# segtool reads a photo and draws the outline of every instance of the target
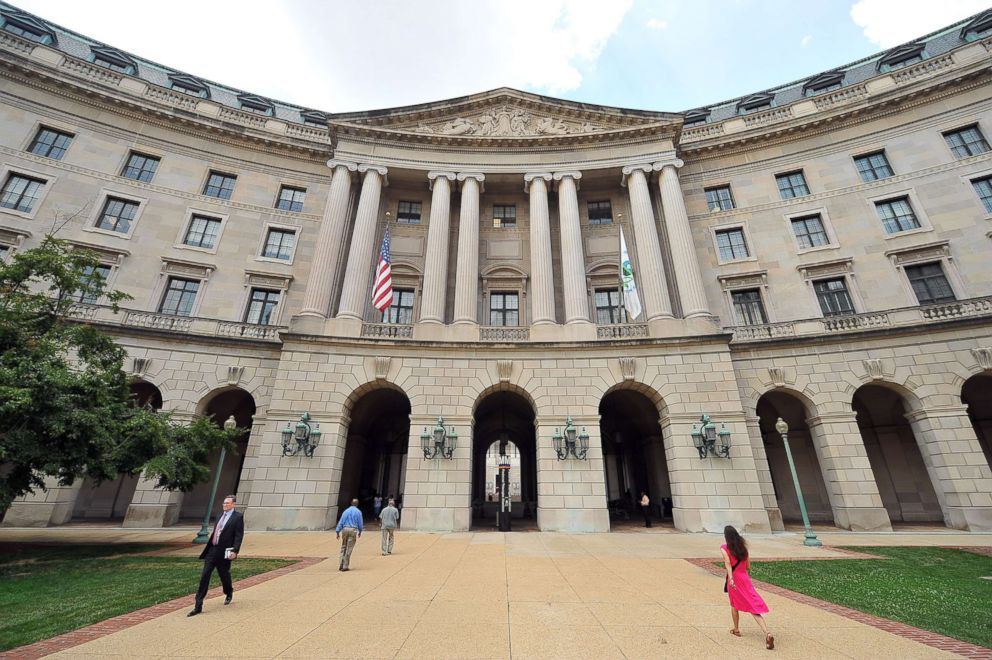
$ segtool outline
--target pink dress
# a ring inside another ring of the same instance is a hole
[[[757,614],[763,614],[768,612],[769,608],[756,591],[748,574],[749,561],[745,560],[737,565],[733,571],[734,587],[728,587],[728,594],[731,607],[742,612]],[[720,547],[732,558],[731,567],[738,560],[730,553],[728,548],[725,544]]]

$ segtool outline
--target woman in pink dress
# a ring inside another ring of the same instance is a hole
[[[732,613],[733,627],[729,632],[740,638],[739,621],[739,612],[751,613],[765,635],[766,649],[774,649],[774,637],[769,631],[762,614],[767,613],[769,609],[764,601],[757,593],[748,574],[749,566],[748,550],[744,540],[733,526],[726,526],[724,532],[726,543],[721,546],[727,577],[724,590],[728,593]]]

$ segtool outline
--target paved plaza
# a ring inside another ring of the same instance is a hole
[[[719,555],[720,536],[673,533],[663,530],[612,534],[496,533],[398,533],[395,555],[381,557],[378,532],[371,530],[359,541],[348,574],[337,571],[337,545],[332,532],[248,532],[243,556],[326,557],[330,559],[237,592],[232,606],[222,607],[222,598],[207,599],[203,616],[186,618],[186,607],[58,653],[55,657],[426,658],[684,658],[767,657],[759,630],[749,617],[742,618],[743,639],[729,635],[729,611],[719,578],[684,559]],[[776,658],[933,658],[957,656],[772,593],[765,593],[771,611],[768,620],[777,640]],[[187,542],[195,529],[124,530],[93,527],[74,527],[44,530],[0,529],[0,541],[117,542]],[[992,536],[933,532],[881,534],[822,533],[828,545],[992,545]],[[836,550],[803,548],[800,534],[750,536],[753,557],[842,557]],[[178,547],[175,554],[193,555],[199,547]],[[190,590],[194,590],[197,574],[189,573]]]

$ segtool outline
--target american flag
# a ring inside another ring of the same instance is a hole
[[[387,226],[385,231],[382,244],[372,292],[372,300],[374,307],[384,314],[392,303],[393,295],[391,276],[389,231]]]

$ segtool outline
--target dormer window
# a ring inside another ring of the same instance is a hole
[[[128,75],[137,75],[137,64],[130,56],[118,50],[110,48],[93,46],[91,49],[91,61],[99,66]]]
[[[833,71],[821,74],[811,79],[804,84],[803,89],[804,96],[813,96],[838,89],[843,86],[844,76],[844,71]]]
[[[879,59],[877,67],[880,72],[885,72],[905,67],[921,61],[926,58],[925,48],[925,44],[921,42],[906,44],[893,49]]]
[[[23,13],[9,10],[0,11],[0,20],[2,20],[2,29],[8,32],[38,43],[48,45],[53,45],[57,43],[54,32],[38,19]]]
[[[961,38],[966,41],[973,41],[992,35],[992,9],[981,14],[974,19],[962,28],[961,33]]]
[[[773,95],[767,93],[763,93],[750,96],[739,102],[737,108],[740,115],[755,113],[772,108],[775,101]]]
[[[327,117],[325,113],[313,110],[304,110],[300,112],[300,114],[302,120],[305,125],[323,128],[327,128]]]
[[[244,94],[237,96],[240,103],[240,109],[246,112],[270,117],[274,115],[274,107],[271,101],[259,96],[253,95]]]
[[[186,74],[173,73],[175,74],[169,74],[170,87],[178,92],[203,98],[210,98],[209,89],[205,83],[198,79]]]
[[[702,108],[689,111],[685,113],[683,122],[684,126],[691,126],[706,123],[709,119],[711,112],[710,108]]]

